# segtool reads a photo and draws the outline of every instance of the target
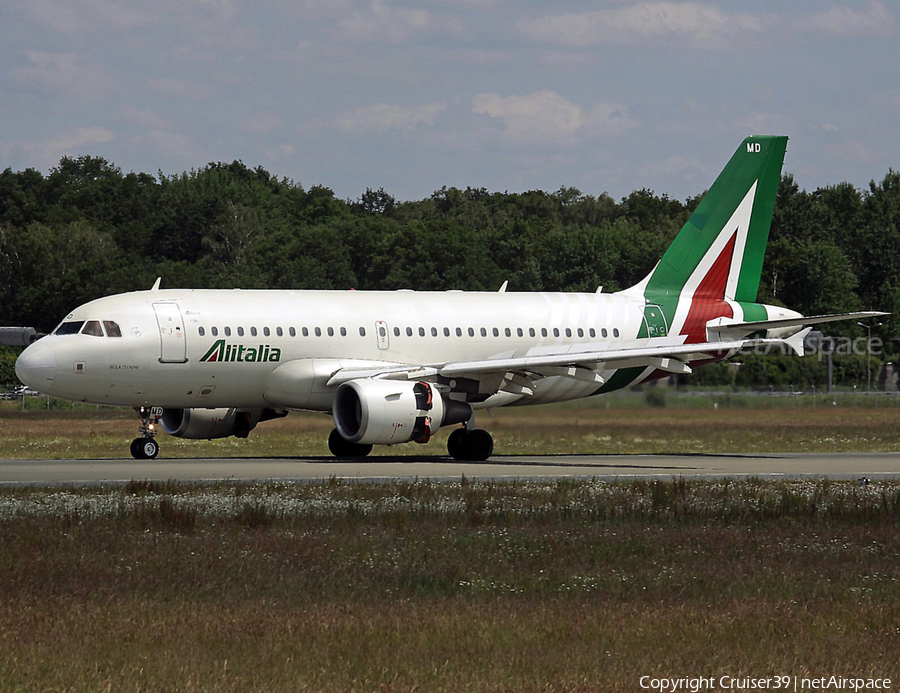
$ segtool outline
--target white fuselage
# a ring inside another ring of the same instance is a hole
[[[312,360],[352,367],[355,363],[437,366],[448,362],[535,355],[544,351],[621,349],[672,338],[636,339],[644,320],[643,303],[627,294],[570,294],[554,293],[195,290],[154,290],[110,296],[82,305],[63,322],[95,321],[116,323],[122,336],[80,334],[51,335],[32,345],[19,366],[31,385],[50,395],[81,401],[122,406],[201,407],[282,407],[330,410],[328,396],[294,400],[266,396],[273,387],[275,369],[287,363]],[[534,393],[519,403],[542,403],[583,397],[598,392],[599,384],[549,376],[535,384]],[[522,396],[500,392],[481,406],[511,404]]]

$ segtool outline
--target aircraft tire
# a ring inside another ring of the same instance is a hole
[[[159,452],[160,446],[153,438],[137,438],[131,442],[131,454],[136,459],[155,459]]]
[[[335,457],[343,459],[365,457],[372,451],[373,445],[353,443],[347,440],[341,436],[337,429],[333,429],[328,438],[328,445],[330,450]]]
[[[455,459],[463,461],[483,461],[489,458],[493,451],[493,440],[491,435],[483,429],[477,429],[470,431],[461,428],[454,431],[448,439],[448,453]]]
[[[451,432],[447,440],[447,446],[448,454],[454,459],[464,459],[465,440],[467,435],[467,430],[464,428],[458,428]]]

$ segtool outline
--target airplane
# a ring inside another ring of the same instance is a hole
[[[441,426],[457,426],[446,441],[449,455],[457,460],[485,460],[494,452],[491,434],[475,426],[475,411],[494,407],[548,403],[600,395],[725,359],[748,347],[782,343],[801,356],[809,324],[885,315],[874,311],[807,317],[784,307],[755,303],[788,138],[783,136],[746,137],[652,271],[635,286],[613,293],[508,293],[506,282],[498,292],[469,292],[161,289],[159,278],[150,290],[103,297],[74,309],[51,334],[28,346],[16,361],[16,374],[24,384],[49,395],[76,401],[135,408],[142,422],[130,452],[135,459],[152,459],[158,455],[157,432],[190,439],[244,438],[260,423],[301,409],[330,413],[335,424],[327,443],[335,457],[364,457],[377,445],[427,442]]]

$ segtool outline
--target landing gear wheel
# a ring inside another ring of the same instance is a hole
[[[465,459],[464,454],[466,436],[468,432],[465,428],[458,428],[451,432],[447,440],[447,449],[450,456],[455,459]]]
[[[156,458],[159,452],[159,444],[152,438],[138,438],[132,441],[130,449],[132,456],[136,459],[152,459]]]
[[[348,441],[340,435],[337,429],[333,429],[328,438],[328,445],[330,450],[335,457],[344,459],[351,458],[365,457],[372,451],[373,445],[355,443]]]
[[[457,460],[474,461],[483,461],[489,458],[493,451],[493,440],[490,434],[482,429],[475,429],[470,431],[461,428],[452,432],[448,439],[447,446],[449,455]]]

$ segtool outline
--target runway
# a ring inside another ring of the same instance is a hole
[[[365,460],[341,461],[327,457],[299,458],[220,458],[136,460],[130,459],[46,460],[0,459],[0,485],[90,485],[125,482],[136,479],[150,479],[209,482],[223,480],[246,481],[272,480],[309,481],[331,478],[369,480],[422,479],[451,480],[463,478],[486,480],[586,478],[621,479],[641,478],[666,479],[681,477],[714,479],[756,477],[773,479],[805,477],[843,479],[900,479],[900,453],[809,453],[645,455],[496,456],[485,462],[459,462],[446,457],[398,457],[375,456]]]

